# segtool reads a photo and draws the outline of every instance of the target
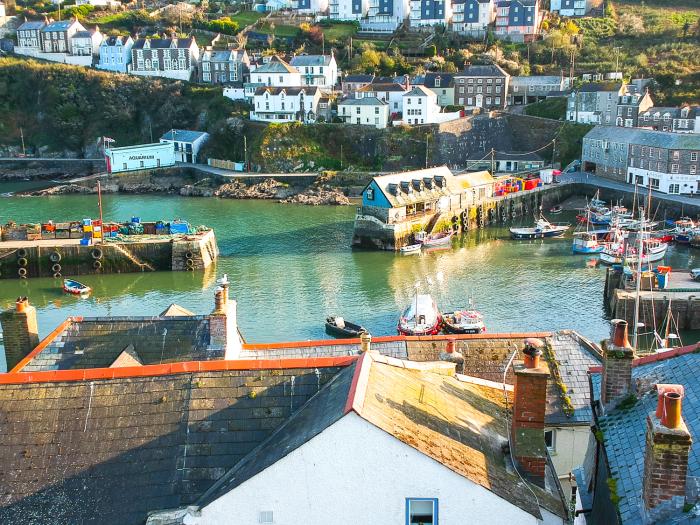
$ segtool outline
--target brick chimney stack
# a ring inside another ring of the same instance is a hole
[[[215,291],[215,307],[209,318],[209,327],[210,337],[209,352],[217,357],[222,357],[225,359],[237,359],[242,348],[242,344],[237,323],[237,304],[235,300],[229,298],[229,284],[226,273],[217,283]]]
[[[39,340],[37,323],[36,308],[30,305],[27,297],[18,297],[14,307],[3,312],[0,316],[0,323],[2,327],[7,368],[8,372],[10,370],[39,344]]]
[[[544,360],[540,359],[544,343],[538,339],[526,339],[525,344],[525,361],[514,363],[515,379],[513,413],[511,427],[511,443],[513,456],[517,466],[524,475],[532,482],[543,487],[547,454],[544,436],[544,426],[547,385],[549,370]]]
[[[603,368],[601,394],[601,401],[605,410],[613,408],[623,399],[632,392],[632,363],[635,356],[634,351],[628,340],[628,325],[626,321],[617,319],[611,321],[611,335],[604,346],[603,353]]]
[[[659,408],[656,413],[650,413],[647,417],[646,448],[645,452],[643,486],[642,491],[644,523],[655,523],[681,513],[686,501],[686,489],[689,453],[692,443],[692,439],[681,413],[681,406],[684,393],[682,385],[657,385],[659,396]],[[661,418],[657,417],[660,411]]]

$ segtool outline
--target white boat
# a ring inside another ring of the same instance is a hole
[[[442,320],[439,310],[433,298],[427,294],[418,294],[417,292],[412,301],[403,312],[400,318],[397,326],[399,334],[406,335],[433,335],[438,334]]]
[[[539,218],[536,222],[534,227],[524,228],[510,228],[511,237],[514,239],[536,239],[562,236],[571,226],[567,224],[555,224],[551,223],[541,214]]]
[[[636,250],[632,249],[626,255],[624,252],[624,244],[620,243],[614,243],[604,249],[600,254],[600,261],[605,264],[621,264],[623,260],[630,264],[638,264],[638,257]],[[665,257],[669,245],[657,239],[645,239],[643,242],[643,252],[641,261],[642,265],[661,260]]]
[[[419,244],[414,244],[405,246],[400,248],[400,252],[404,254],[411,254],[420,253],[422,246],[422,245],[418,243]]]

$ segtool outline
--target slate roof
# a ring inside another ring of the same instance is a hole
[[[687,106],[688,111],[687,116],[682,116],[681,111],[686,108],[682,107],[652,107],[645,111],[640,113],[640,117],[646,115],[653,116],[658,113],[662,120],[664,115],[668,113],[671,119],[693,119],[698,115],[700,115],[700,106]]]
[[[142,525],[145,521],[147,512],[189,505],[200,497],[215,481],[253,450],[343,368],[336,366],[317,366],[312,361],[307,368],[242,369],[87,381],[11,384],[0,384],[0,425],[3,435],[0,443],[0,523],[71,525],[93,523],[108,525]],[[0,378],[4,383],[13,375],[24,379],[27,374],[2,374]]]
[[[17,31],[24,30],[34,30],[41,29],[46,25],[44,21],[27,21],[20,25],[17,29]]]
[[[670,149],[687,150],[700,150],[700,135],[691,133],[676,133],[635,128],[627,128],[615,126],[602,126],[598,125],[591,130],[583,138],[587,140],[609,140],[615,142]]]
[[[417,86],[412,86],[410,90],[406,92],[403,96],[415,96],[436,97],[435,93],[427,87],[423,85],[415,85]]]
[[[222,353],[207,352],[209,341],[209,320],[207,316],[189,316],[185,317],[118,317],[71,319],[46,347],[37,354],[22,368],[22,373],[45,370],[59,370],[109,367],[128,345],[133,345],[134,350],[144,364],[156,364],[195,360],[218,359],[223,357]]]
[[[510,75],[498,65],[494,64],[489,64],[487,65],[470,65],[464,68],[464,70],[459,73],[454,74],[454,77],[509,77]]]
[[[635,524],[641,522],[641,499],[644,465],[646,418],[649,413],[656,411],[657,393],[651,389],[656,383],[679,384],[685,386],[685,395],[682,407],[682,415],[694,441],[689,454],[688,476],[700,477],[700,445],[697,438],[700,434],[700,354],[688,353],[681,356],[671,357],[633,368],[632,377],[637,386],[639,399],[635,405],[629,408],[612,410],[599,418],[599,426],[603,433],[606,453],[612,477],[617,480],[617,492],[620,497],[619,506],[620,515],[624,524]],[[601,373],[592,374],[593,395],[597,401],[600,397]]]
[[[588,380],[589,367],[601,365],[598,351],[573,331],[562,331],[557,333],[483,334],[476,336],[456,336],[456,349],[464,358],[464,366],[458,371],[470,376],[502,383],[504,370],[512,354],[516,351],[516,359],[521,359],[524,338],[537,337],[545,339],[551,344],[562,381],[567,387],[574,412],[570,417],[565,413],[562,397],[554,379],[549,381],[546,423],[551,426],[589,424],[592,420],[589,397]],[[359,340],[330,342],[302,342],[287,344],[245,345],[240,357],[244,359],[283,359],[358,355],[360,351]],[[419,362],[438,361],[445,350],[447,336],[425,339],[407,339],[396,337],[374,337],[371,344],[372,350],[389,357]],[[510,368],[506,376],[506,383],[513,384],[514,380],[513,372]]]
[[[168,38],[155,38],[149,39],[140,38],[135,41],[132,49],[144,49],[144,45],[148,39],[148,41],[151,49],[167,48],[171,48],[172,39]],[[190,48],[194,41],[194,38],[176,38],[176,48],[181,49],[186,49]]]
[[[549,76],[543,75],[536,75],[534,76],[513,76],[510,81],[511,85],[527,86],[532,85],[555,84],[560,85],[562,82],[562,77],[553,75]]]
[[[331,55],[297,55],[291,59],[289,64],[294,67],[305,66],[326,66],[330,65],[332,57]]]
[[[109,36],[104,38],[101,44],[102,45],[112,46],[116,46],[120,44],[125,45],[130,37],[131,36]]]
[[[562,383],[566,386],[573,410],[573,414],[568,416],[565,411],[560,388],[556,383],[556,377],[548,382],[547,405],[545,418],[548,425],[590,425],[594,419],[590,403],[590,393],[588,373],[589,368],[601,365],[601,355],[584,342],[574,333],[570,331],[563,331],[555,334],[550,340],[555,357],[556,363],[549,361],[550,373],[558,370]]]
[[[579,92],[604,92],[611,91],[616,93],[619,92],[623,85],[623,83],[619,81],[610,81],[606,82],[592,82],[584,84],[579,88]]]
[[[339,374],[269,438],[224,476],[217,485],[197,502],[197,506],[204,507],[301,446],[351,411],[404,443],[536,517],[541,519],[540,509],[530,491],[534,490],[541,505],[557,515],[566,517],[566,511],[555,486],[548,491],[522,481],[503,452],[503,447],[508,441],[508,421],[503,390],[497,386],[486,386],[452,377],[449,371],[454,366],[442,362],[434,371],[428,366],[365,353],[356,364]]]
[[[540,161],[544,160],[536,153],[530,152],[517,153],[519,152],[514,152],[506,153],[498,152],[494,155],[496,160],[519,160],[523,161],[527,160],[534,161]],[[484,155],[476,155],[475,158],[483,159],[491,152],[484,152]]]
[[[351,75],[347,75],[342,78],[343,83],[349,82],[347,83],[371,83],[375,76],[371,74],[353,74]]]
[[[399,83],[393,82],[388,82],[386,83],[374,83],[361,87],[357,92],[405,92],[406,90],[405,86]]]
[[[255,69],[255,73],[300,73],[297,69],[286,62],[277,56],[273,56],[268,63],[260,66]]]
[[[440,86],[437,88],[447,88],[452,86],[453,80],[455,73],[435,72],[429,72],[424,75],[423,80],[423,85],[429,88],[436,88],[435,83],[438,78],[440,79]]]
[[[92,38],[93,32],[86,30],[84,31],[78,31],[74,33],[73,38]]]
[[[380,100],[376,97],[367,97],[369,96],[360,98],[349,97],[339,102],[339,105],[360,106],[384,106],[388,105],[386,101]]]
[[[176,140],[178,142],[185,142],[192,143],[204,136],[208,136],[208,133],[200,131],[188,130],[179,130],[171,130],[165,133],[160,139],[170,141]]]
[[[278,87],[262,86],[256,88],[255,96],[263,95],[266,91],[272,95],[278,95],[284,91],[285,94],[295,96],[302,92],[307,95],[311,95],[313,96],[319,91],[318,87],[313,86],[297,87]]]
[[[69,29],[72,25],[77,24],[82,27],[76,20],[66,20],[62,21],[57,21],[51,22],[42,29],[42,32],[50,32],[65,31]]]

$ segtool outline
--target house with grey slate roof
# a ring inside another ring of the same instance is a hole
[[[696,133],[700,134],[700,106],[684,106],[680,107],[652,107],[640,113],[638,120],[638,126],[642,128],[658,131],[665,131],[677,133]]]
[[[372,126],[379,129],[387,128],[389,119],[389,108],[388,103],[375,97],[366,97],[360,98],[348,97],[338,103],[338,117],[346,123]]]
[[[590,449],[582,468],[575,472],[579,490],[577,501],[576,524],[628,524],[669,523],[683,524],[700,523],[698,508],[700,500],[700,449],[696,441],[700,433],[700,356],[697,345],[636,358],[631,347],[618,348],[615,344],[604,349],[603,365],[590,372],[590,394],[595,417],[597,438],[594,447]],[[668,392],[677,393],[681,417],[678,423],[666,418],[670,408],[664,401]]]
[[[131,64],[131,74],[142,76],[155,76],[189,81],[196,72],[199,62],[200,50],[193,36],[188,38],[141,38],[136,40],[131,50],[132,57]]]
[[[248,71],[250,61],[246,50],[242,49],[215,50],[209,47],[202,52],[201,59],[201,66],[199,72],[199,81],[204,83],[219,84],[242,87],[244,78]]]
[[[454,74],[454,104],[471,109],[479,108],[486,111],[494,109],[504,109],[507,104],[507,96],[510,78],[509,74],[496,64],[487,65],[468,65],[462,72]]]
[[[631,184],[636,184],[670,194],[697,194],[700,190],[700,134],[684,134],[609,126],[597,126],[584,136],[581,157],[583,170]]]
[[[338,81],[338,68],[333,52],[329,55],[296,55],[290,61],[290,65],[298,70],[301,75],[302,85],[307,86],[316,86],[328,91],[332,90]]]

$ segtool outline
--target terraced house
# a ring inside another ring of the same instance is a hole
[[[96,68],[105,70],[123,73],[128,72],[131,61],[131,52],[134,42],[130,35],[125,36],[113,36],[105,37],[99,47],[99,61]]]
[[[155,76],[189,81],[197,69],[200,53],[196,41],[192,36],[188,38],[141,38],[136,41],[131,49],[132,59],[132,74],[142,76]]]
[[[499,66],[495,64],[488,65],[469,65],[462,72],[454,74],[454,81],[455,105],[463,106],[469,109],[479,108],[483,110],[502,109],[506,108],[510,75]]]
[[[540,10],[539,0],[498,0],[496,6],[495,35],[499,38],[508,38],[513,41],[522,42],[530,42],[536,39],[539,31],[542,14]]]
[[[210,48],[206,48],[203,52],[201,58],[201,66],[199,69],[199,80],[204,83],[219,84],[239,84],[242,86],[244,75],[249,67],[250,61],[246,50],[214,50]]]
[[[583,138],[582,161],[584,170],[631,184],[637,184],[670,194],[695,194],[700,192],[700,134],[683,134],[628,128],[597,126]]]
[[[452,3],[453,16],[452,14],[452,30],[459,33],[471,36],[483,36],[487,30],[488,26],[494,22],[496,17],[495,0],[454,0]]]
[[[452,15],[452,4],[451,0],[410,0],[410,7],[409,22],[412,27],[421,27],[426,26],[430,27],[440,25],[447,27]]]

